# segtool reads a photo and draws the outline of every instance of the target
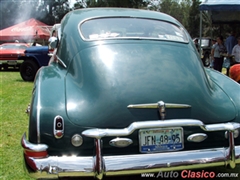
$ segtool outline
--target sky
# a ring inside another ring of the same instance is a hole
[[[76,1],[77,0],[69,0],[69,3],[70,7],[74,7],[73,6]]]

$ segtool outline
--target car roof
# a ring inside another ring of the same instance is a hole
[[[117,18],[121,17],[126,18],[139,18],[156,20],[168,22],[185,29],[181,24],[181,23],[174,18],[166,14],[159,12],[147,10],[134,9],[126,8],[87,8],[83,9],[79,9],[72,11],[65,15],[61,22],[60,34],[62,42],[67,43],[59,49],[58,53],[61,58],[66,60],[66,66],[74,55],[82,49],[96,45],[97,41],[85,41],[80,35],[80,30],[79,25],[88,20],[100,18]],[[65,51],[68,51],[72,53],[66,54]]]
[[[79,9],[72,11],[69,12],[63,19],[63,21],[68,21],[68,23],[71,23],[76,24],[76,22],[80,22],[88,19],[104,17],[132,17],[145,18],[156,19],[171,22],[180,26],[182,25],[174,18],[166,14],[160,12],[154,11],[137,9],[129,8],[86,8],[84,9]],[[71,17],[71,18],[68,17],[72,16]]]

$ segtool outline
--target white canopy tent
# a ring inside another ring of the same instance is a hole
[[[200,13],[200,45],[201,47],[202,31],[202,12],[207,10],[210,15],[211,23],[214,24],[227,24],[240,23],[240,0],[202,0],[202,2],[199,7]]]
[[[240,0],[203,0],[199,7],[200,12],[204,11],[208,11],[210,13],[211,17],[212,23],[240,23]]]

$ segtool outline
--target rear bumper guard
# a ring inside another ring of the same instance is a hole
[[[24,153],[25,166],[30,176],[34,178],[46,178],[71,177],[96,177],[101,180],[105,176],[110,176],[125,175],[164,171],[175,171],[187,169],[204,168],[218,166],[230,166],[231,168],[235,168],[236,164],[240,164],[240,146],[234,146],[234,131],[240,128],[240,123],[226,123],[210,125],[204,125],[201,121],[189,119],[187,120],[150,121],[142,122],[134,122],[129,127],[122,129],[90,129],[82,132],[83,135],[94,138],[95,142],[96,154],[93,156],[84,157],[68,156],[51,156],[40,158],[31,157],[25,154]],[[108,136],[126,136],[138,129],[146,128],[167,127],[178,127],[180,126],[198,126],[207,131],[217,131],[224,130],[228,131],[229,147],[209,149],[200,150],[184,151],[147,154],[126,155],[108,156],[102,156],[101,149],[101,138]],[[45,150],[48,145],[40,144],[33,144],[27,141],[25,133],[22,138],[22,146],[25,150],[36,151]]]

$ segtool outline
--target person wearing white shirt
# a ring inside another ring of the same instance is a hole
[[[48,41],[51,42],[51,40],[56,38],[57,34],[56,36],[56,32],[57,31],[53,30],[52,35],[49,39]]]
[[[232,54],[235,58],[235,64],[240,64],[240,36],[237,38],[238,44],[233,47]]]

